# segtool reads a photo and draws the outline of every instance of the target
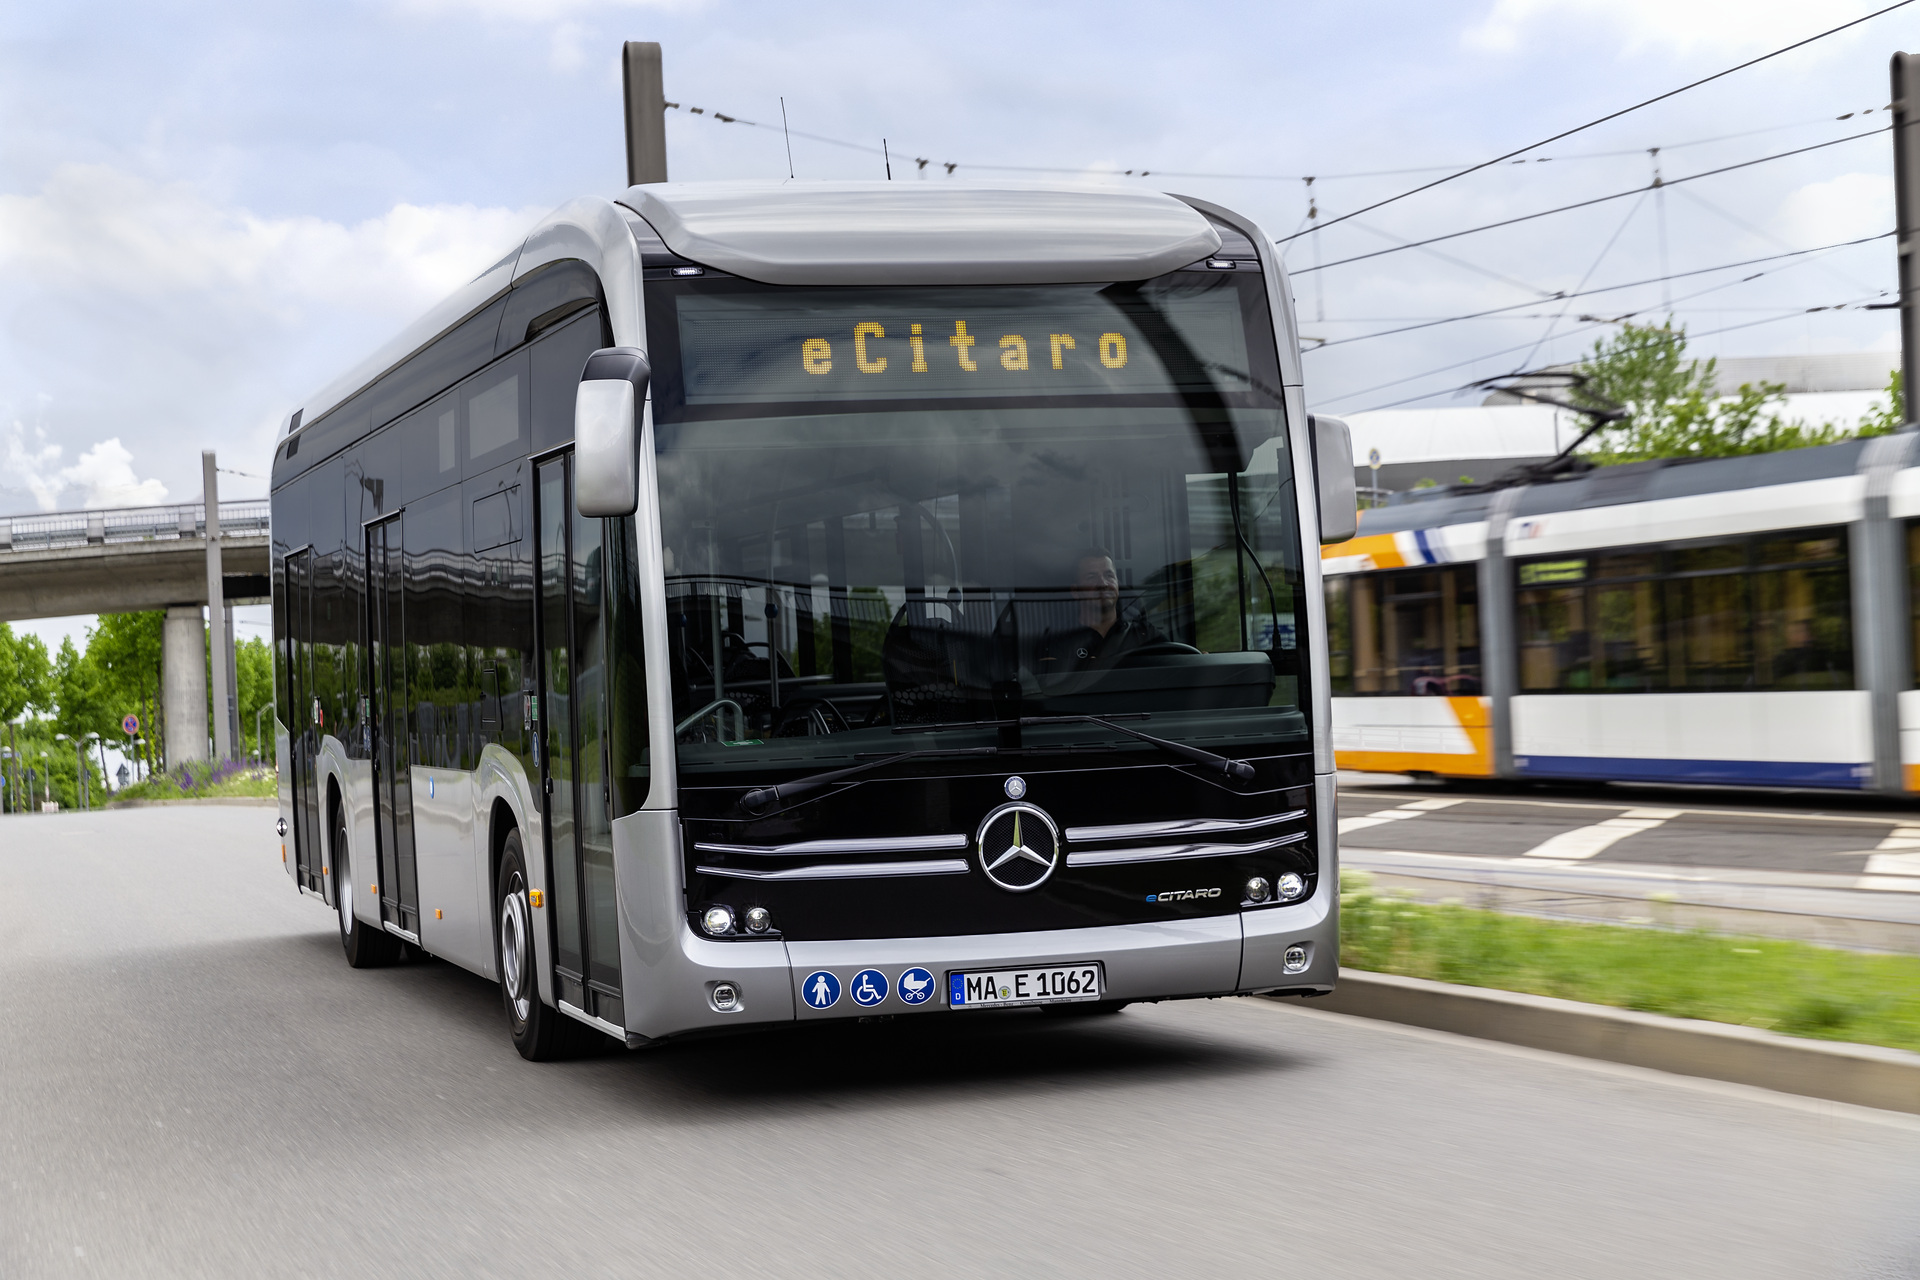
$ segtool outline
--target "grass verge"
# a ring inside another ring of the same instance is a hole
[[[194,799],[222,797],[272,798],[277,795],[277,779],[273,768],[240,767],[230,763],[217,766],[190,764],[121,789],[113,794],[113,801]]]
[[[1427,905],[1374,894],[1362,872],[1342,876],[1341,963],[1350,968],[1576,1000],[1663,1015],[1744,1025],[1805,1037],[1873,1044],[1920,1051],[1920,956],[1862,954],[1797,942],[1608,925],[1555,922],[1453,905]]]

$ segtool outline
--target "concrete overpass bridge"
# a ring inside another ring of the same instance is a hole
[[[208,603],[205,503],[192,503],[0,517],[0,621],[161,609],[176,605]],[[268,598],[269,546],[268,499],[217,502],[224,603],[258,603]]]
[[[231,754],[239,736],[234,672],[232,606],[269,600],[269,500],[218,501],[211,454],[205,456],[207,491],[215,495],[211,538],[205,502],[0,517],[0,621],[164,609],[160,729],[168,766]],[[226,705],[227,714],[213,716],[209,742],[207,630],[201,610],[210,604],[211,630],[225,660],[212,664],[214,705]]]

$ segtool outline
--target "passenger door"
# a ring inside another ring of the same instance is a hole
[[[548,851],[557,993],[568,1005],[617,1026],[624,1026],[605,755],[605,659],[601,522],[575,515],[571,452],[538,462],[535,489],[535,540],[539,677],[536,730]]]
[[[366,560],[368,576],[368,680],[374,738],[373,757],[377,839],[379,850],[381,919],[418,942],[418,895],[410,780],[411,752],[401,513],[366,526]]]
[[[325,861],[315,774],[319,740],[322,729],[312,670],[314,631],[313,604],[313,549],[309,546],[288,555],[285,562],[286,618],[286,658],[288,674],[288,703],[285,725],[289,736],[289,768],[293,798],[296,883],[323,894],[327,893],[322,872]]]

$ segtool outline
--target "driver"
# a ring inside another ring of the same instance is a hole
[[[1062,632],[1047,632],[1039,656],[1042,674],[1113,666],[1128,652],[1166,639],[1162,634],[1138,616],[1122,618],[1119,609],[1120,587],[1112,555],[1104,547],[1087,547],[1076,555],[1069,593],[1078,610],[1078,626]]]

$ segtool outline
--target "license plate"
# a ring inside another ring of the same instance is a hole
[[[948,974],[950,1006],[956,1009],[1002,1007],[1098,1000],[1102,993],[1102,967],[1097,962],[1073,965],[966,972],[952,971]]]

